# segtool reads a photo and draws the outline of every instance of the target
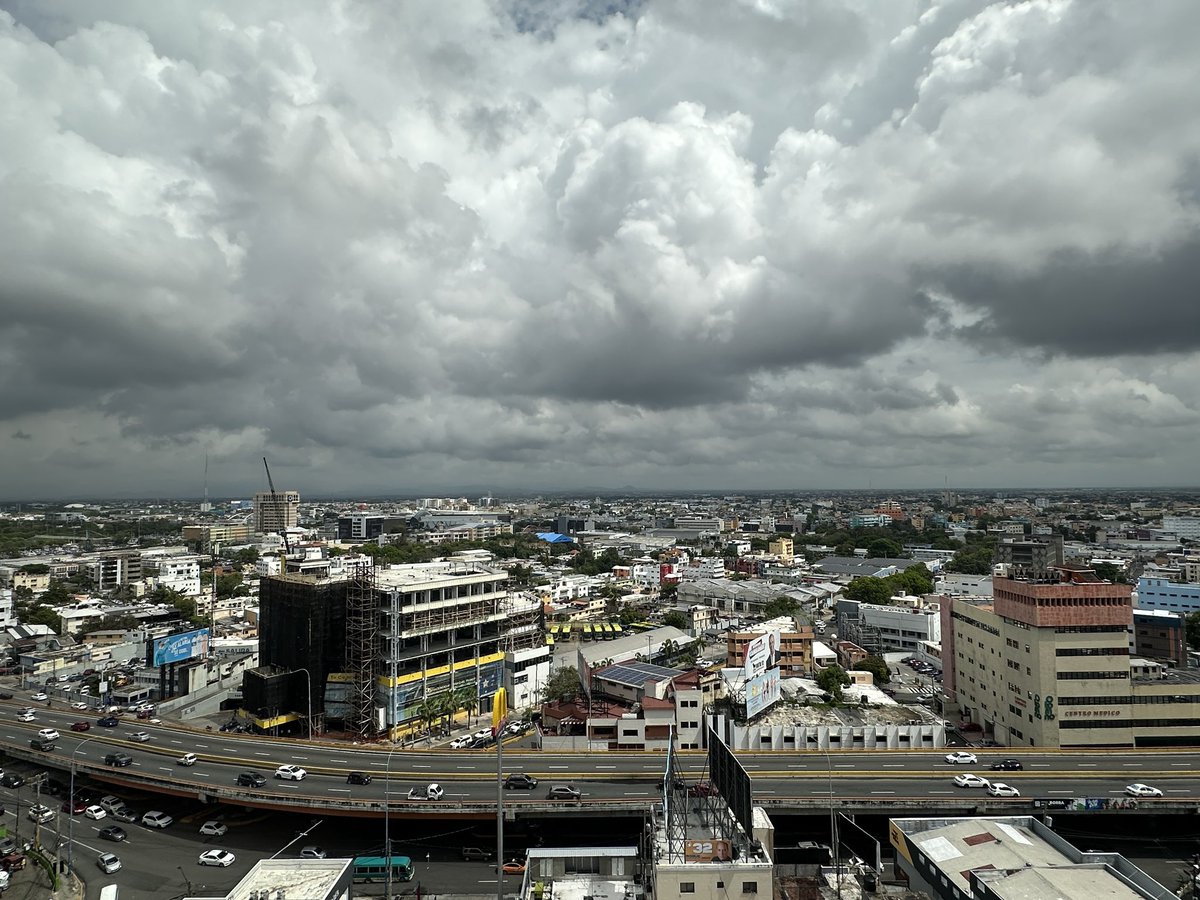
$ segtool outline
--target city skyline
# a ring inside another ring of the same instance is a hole
[[[1195,484],[1200,348],[1200,135],[1192,125],[1200,7],[1179,0],[1144,11],[1111,1],[733,4],[695,10],[678,2],[417,4],[407,7],[242,4],[219,12],[182,3],[132,3],[110,8],[13,0],[0,4],[0,89],[10,101],[0,128],[0,296],[0,496],[14,500],[201,495],[206,453],[213,497],[265,489],[260,457],[268,455],[277,485],[306,497],[433,493],[459,485],[500,492],[862,490],[1161,488]]]

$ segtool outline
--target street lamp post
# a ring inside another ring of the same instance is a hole
[[[313,734],[312,703],[312,677],[310,671],[306,668],[298,668],[293,671],[304,672],[306,676],[307,696],[307,726],[308,736],[311,740]]]
[[[385,770],[385,802],[384,806],[385,834],[384,852],[386,869],[386,900],[391,900],[392,892],[392,869],[390,831],[390,768],[392,756],[396,749],[394,741],[387,755]]]
[[[79,742],[71,753],[68,801],[68,846],[67,863],[68,871],[72,871],[73,863],[73,836],[74,810],[76,762],[76,755],[83,746],[95,738],[88,738]]]

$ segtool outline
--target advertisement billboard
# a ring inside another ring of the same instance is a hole
[[[148,661],[151,666],[158,666],[179,662],[206,655],[208,650],[209,636],[209,629],[205,628],[194,631],[171,635],[151,641],[151,650]]]
[[[778,667],[769,670],[754,678],[748,680],[745,685],[746,701],[746,716],[747,720],[751,719],[780,699],[780,671]]]
[[[763,674],[775,662],[772,658],[772,643],[770,634],[762,634],[751,640],[746,646],[744,667],[747,680],[755,678]]]

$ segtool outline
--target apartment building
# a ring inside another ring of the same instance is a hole
[[[962,716],[976,723],[1001,744],[1047,747],[1148,747],[1195,744],[1200,738],[1200,720],[1195,715],[1195,703],[1200,700],[1200,673],[1130,656],[1129,632],[1133,622],[1130,586],[1102,581],[1089,569],[1060,567],[1034,577],[996,577],[992,602],[968,598],[944,598],[942,611],[944,690],[955,699]]]
[[[768,668],[778,665],[781,677],[807,677],[812,673],[814,632],[811,626],[801,625],[793,617],[785,616],[756,625],[752,629],[729,633],[726,638],[727,644],[726,666],[740,669],[745,666],[745,655],[748,647],[756,638],[770,633],[775,656],[773,663],[768,663]]]
[[[120,553],[102,554],[92,559],[86,566],[96,590],[101,592],[113,590],[123,585],[131,584],[142,580],[142,566],[140,554],[135,551]]]
[[[780,537],[771,541],[768,545],[768,552],[777,557],[782,565],[791,565],[794,559],[794,544],[792,539],[788,537]]]
[[[157,585],[175,590],[187,596],[197,597],[201,592],[201,579],[200,575],[201,563],[200,556],[181,556],[177,557],[164,557],[157,560]]]
[[[254,531],[261,534],[281,532],[286,529],[297,527],[299,520],[300,494],[296,491],[280,491],[273,494],[269,492],[258,492],[253,497],[254,517]]]
[[[1181,583],[1162,577],[1140,577],[1137,584],[1138,608],[1164,610],[1185,615],[1200,610],[1200,584]]]
[[[182,527],[182,537],[185,542],[202,553],[207,554],[213,552],[214,548],[220,545],[228,546],[248,542],[252,537],[253,532],[249,524],[240,523],[222,523],[187,525]]]

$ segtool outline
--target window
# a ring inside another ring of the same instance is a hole
[[[680,894],[691,894],[695,893],[695,882],[680,882]]]
[[[742,893],[749,894],[757,894],[757,881],[749,881],[747,882],[743,882],[742,889]]]

